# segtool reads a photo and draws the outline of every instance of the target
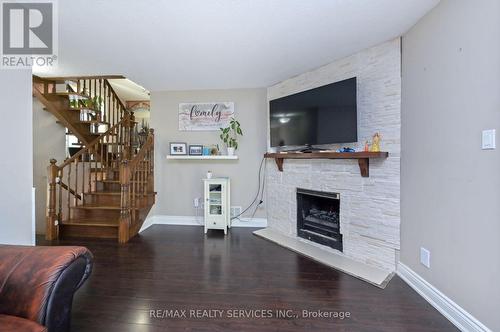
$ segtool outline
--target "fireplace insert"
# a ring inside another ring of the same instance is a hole
[[[297,188],[297,234],[298,236],[312,241],[341,251],[343,250],[342,239],[342,235],[340,232],[340,194],[336,193],[331,193],[309,190]]]

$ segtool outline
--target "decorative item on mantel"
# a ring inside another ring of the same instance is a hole
[[[370,148],[370,152],[380,152],[380,144],[381,136],[377,131],[373,136],[372,143]]]
[[[220,128],[221,132],[220,137],[222,141],[226,144],[227,148],[227,154],[230,156],[234,155],[235,151],[238,147],[237,137],[238,135],[243,136],[243,133],[239,122],[235,118],[231,118],[228,127],[224,128]]]
[[[370,150],[370,148],[368,140],[366,142],[365,140],[364,151],[365,152],[369,152]]]

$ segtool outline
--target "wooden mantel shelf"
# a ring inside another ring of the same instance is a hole
[[[275,159],[279,171],[283,171],[283,165],[284,159],[357,159],[360,168],[360,172],[362,177],[369,177],[369,159],[378,158],[387,158],[390,154],[387,152],[330,152],[320,152],[304,153],[300,152],[278,153],[267,153],[263,156],[266,158],[270,158]]]

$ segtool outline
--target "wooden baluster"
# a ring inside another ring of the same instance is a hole
[[[131,181],[132,187],[132,198],[131,203],[134,208],[136,205],[136,193],[137,185],[136,178],[137,170],[133,170],[132,175],[132,183]]]
[[[71,178],[72,168],[72,164],[71,162],[68,166],[68,172],[67,189],[68,187],[67,194],[67,210],[69,214],[70,208],[70,201],[71,191],[70,193],[71,187]]]
[[[109,162],[109,147],[111,142],[110,140],[112,136],[108,134],[107,134],[105,138],[106,145],[105,154],[105,162],[106,169],[108,169],[110,165]]]
[[[110,115],[109,102],[109,89],[107,84],[105,83],[108,81],[104,80],[104,113],[105,113],[109,123],[109,125],[108,129],[112,127],[113,125],[113,120]]]
[[[116,160],[115,147],[115,138],[116,136],[114,135],[115,131],[114,129],[111,133],[110,140],[111,138],[111,148],[110,154],[111,156],[110,165],[112,168],[116,168],[115,167],[114,161]]]
[[[121,160],[121,141],[121,131],[122,125],[120,124],[117,129],[117,151],[118,149],[117,159]]]
[[[143,159],[142,161],[141,159],[141,167],[142,181],[141,185],[142,185],[142,196],[143,200],[146,193],[146,185],[145,187],[146,181],[146,164]]]
[[[89,168],[88,173],[88,191],[89,193],[92,192],[92,185],[91,181],[92,169],[91,156],[91,152],[92,152],[90,148],[89,147],[87,154],[87,160]]]
[[[58,236],[58,227],[59,226],[55,225],[57,219],[56,208],[56,194],[57,196],[56,187],[56,180],[58,173],[58,168],[56,165],[56,159],[50,159],[50,164],[47,169],[48,188],[47,199],[47,205],[46,228],[46,240],[55,240]]]
[[[77,197],[79,193],[78,190],[78,159],[80,158],[76,158],[75,163],[75,192],[74,205],[77,206],[78,206],[78,199]]]
[[[104,144],[101,142],[99,146],[100,146],[100,166],[101,178],[103,173],[104,156]]]
[[[115,143],[114,147],[115,151],[115,157],[114,157],[117,162],[119,158],[119,136],[120,126],[122,125],[118,125],[115,130],[114,143]],[[119,165],[114,165],[117,167],[119,167]]]
[[[85,203],[85,192],[86,194],[85,185],[85,153],[83,153],[81,157],[82,161],[82,197],[81,204],[84,205]]]
[[[97,178],[98,180],[97,173],[98,173],[97,170],[98,169],[97,164],[97,155],[96,155],[98,152],[97,147],[97,143],[93,148],[93,152],[94,170],[94,191],[97,191]]]
[[[112,97],[110,89],[108,91],[108,98],[110,106],[110,109],[112,120],[113,125],[117,123],[115,116],[115,112],[114,99]]]
[[[131,222],[130,207],[130,168],[127,160],[123,160],[120,165],[120,174],[121,196],[120,216],[119,225],[119,243],[126,243],[129,239],[129,231]]]
[[[60,223],[61,222],[63,217],[62,200],[62,187],[61,183],[63,179],[63,169],[59,169],[58,174],[58,184],[59,188],[58,201],[58,223]]]
[[[118,112],[118,106],[117,106],[115,97],[113,95],[112,100],[113,98],[114,112],[115,121],[118,123],[118,122],[122,120],[121,119]]]
[[[123,159],[129,159],[129,153],[128,155],[129,150],[128,131],[130,124],[130,118],[126,117],[128,118],[125,118],[125,122],[123,128],[123,134],[122,139],[124,144],[123,153]]]

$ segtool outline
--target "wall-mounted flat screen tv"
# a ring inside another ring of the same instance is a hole
[[[357,142],[357,82],[355,77],[270,101],[270,141],[272,147],[303,146],[309,146],[327,144]]]

